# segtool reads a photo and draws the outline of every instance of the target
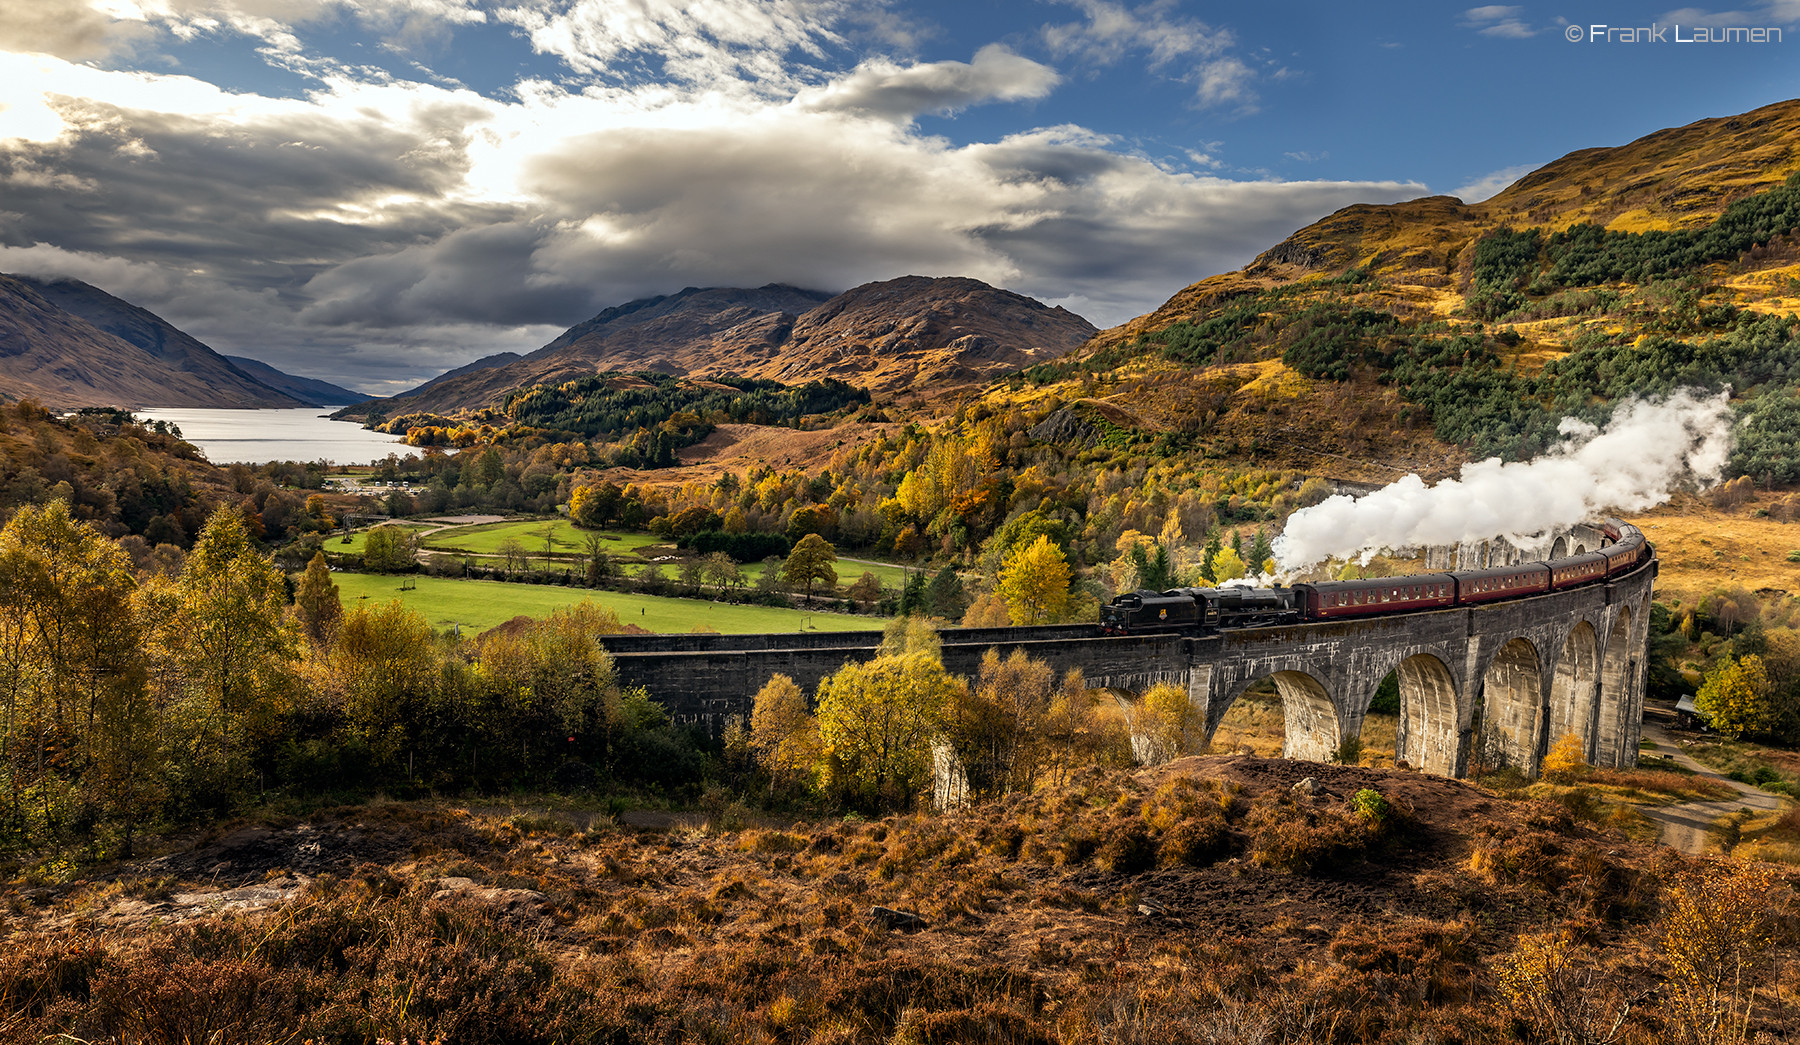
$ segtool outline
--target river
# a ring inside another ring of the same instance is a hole
[[[164,420],[180,427],[183,438],[199,447],[213,464],[259,464],[282,460],[309,461],[327,460],[335,464],[365,464],[393,452],[408,453],[403,438],[367,430],[355,423],[329,420],[327,415],[339,407],[310,407],[294,409],[211,409],[151,408],[135,412],[143,420]]]

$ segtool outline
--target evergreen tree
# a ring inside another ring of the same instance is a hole
[[[902,616],[927,614],[931,611],[927,581],[923,570],[914,570],[907,573],[899,604],[899,611]]]
[[[962,581],[953,567],[946,565],[931,581],[928,591],[930,611],[932,615],[952,620],[959,619],[966,608]]]

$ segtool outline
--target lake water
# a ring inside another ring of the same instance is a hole
[[[294,409],[195,409],[155,408],[136,411],[138,417],[148,420],[163,420],[179,426],[183,438],[199,447],[213,464],[257,464],[285,460],[309,462],[324,459],[336,464],[365,464],[393,452],[408,453],[403,438],[367,430],[356,423],[330,420],[325,416],[339,407],[313,407]]]

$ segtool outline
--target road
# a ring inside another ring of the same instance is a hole
[[[1659,723],[1647,719],[1643,726],[1643,738],[1654,745],[1654,753],[1670,757],[1677,763],[1701,776],[1722,782],[1738,792],[1738,798],[1657,807],[1647,806],[1637,807],[1646,817],[1661,824],[1661,842],[1686,853],[1698,856],[1706,850],[1712,824],[1722,817],[1747,809],[1757,813],[1771,812],[1780,808],[1782,799],[1776,795],[1728,778],[1697,762],[1685,754]]]

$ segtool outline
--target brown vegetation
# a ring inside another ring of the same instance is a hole
[[[727,830],[637,831],[585,816],[490,816],[382,805],[244,831],[56,891],[14,890],[0,981],[9,1039],[68,1033],[90,1040],[259,1042],[281,1040],[925,1042],[1446,1041],[1557,1040],[1564,1023],[1618,1027],[1620,1041],[1776,1036],[1798,1029],[1791,893],[1781,878],[1686,860],[1585,827],[1555,806],[1509,803],[1461,782],[1397,772],[1227,756],[1185,760],[1130,776],[1094,772],[1073,783],[941,815]],[[208,913],[207,893],[278,885],[261,911]],[[1695,925],[1694,912],[1753,888],[1760,901],[1721,925]],[[292,879],[300,837],[322,840],[325,858]],[[907,932],[870,919],[872,907],[919,916]],[[1595,990],[1577,1000],[1558,992],[1572,983]]]

